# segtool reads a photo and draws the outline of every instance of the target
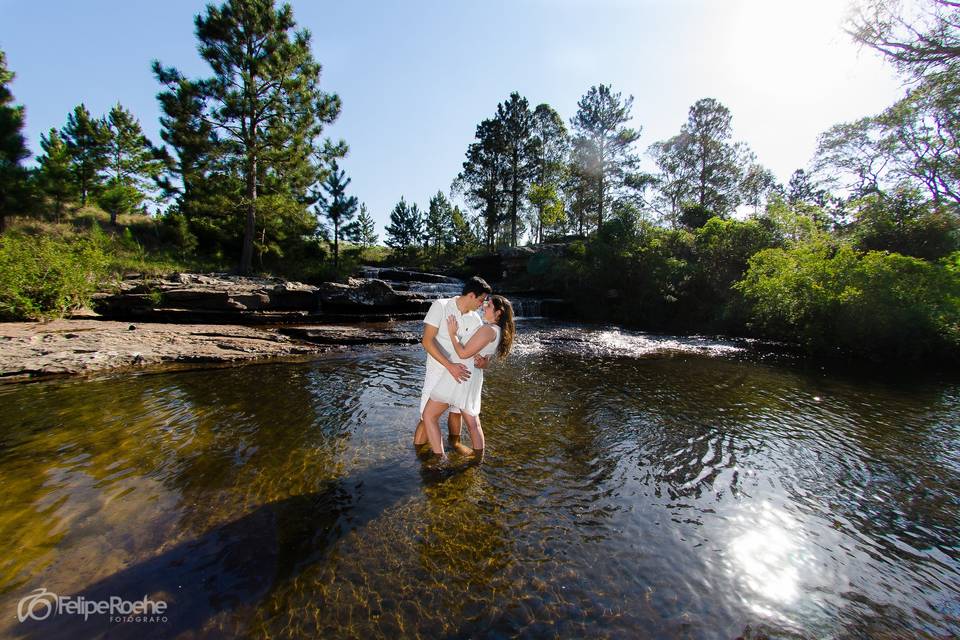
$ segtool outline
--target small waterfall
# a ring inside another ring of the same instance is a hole
[[[525,297],[511,296],[507,296],[513,307],[515,317],[520,318],[537,318],[542,317],[542,301],[539,299]]]
[[[415,292],[420,293],[427,297],[432,299],[447,298],[460,295],[463,285],[462,283],[437,283],[415,282],[409,282],[409,290]]]

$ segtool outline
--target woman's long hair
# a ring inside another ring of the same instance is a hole
[[[515,332],[514,314],[511,302],[504,297],[499,295],[491,295],[490,299],[494,309],[501,312],[498,324],[501,329],[501,339],[497,351],[497,356],[500,358],[506,357],[512,348]]]

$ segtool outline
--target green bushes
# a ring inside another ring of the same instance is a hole
[[[0,320],[44,319],[61,316],[70,311],[87,305],[98,284],[107,273],[108,259],[104,249],[106,241],[98,227],[90,236],[69,241],[53,239],[47,236],[13,235],[0,236]]]
[[[752,325],[768,336],[802,343],[811,353],[841,355],[846,353],[875,360],[957,359],[960,352],[960,274],[950,266],[958,261],[953,255],[950,262],[932,263],[913,257],[878,251],[860,253],[847,244],[834,245],[822,239],[798,244],[788,249],[767,249],[752,256],[746,276],[734,286],[750,302]]]

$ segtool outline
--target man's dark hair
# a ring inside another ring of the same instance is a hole
[[[483,294],[492,294],[492,287],[483,279],[478,276],[475,276],[467,280],[466,280],[462,291],[462,295],[466,295],[472,293],[477,297]]]

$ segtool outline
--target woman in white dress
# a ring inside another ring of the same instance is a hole
[[[458,323],[454,316],[448,316],[447,327],[456,355],[455,360],[468,367],[471,375],[466,382],[458,383],[448,371],[433,388],[423,414],[424,424],[427,430],[435,430],[439,437],[439,418],[450,405],[458,407],[467,423],[475,455],[483,452],[485,441],[479,418],[483,380],[483,369],[474,368],[474,355],[488,356],[495,354],[500,358],[506,357],[511,349],[515,331],[512,304],[505,297],[492,295],[482,305],[484,324],[463,337],[463,343],[457,338]]]

